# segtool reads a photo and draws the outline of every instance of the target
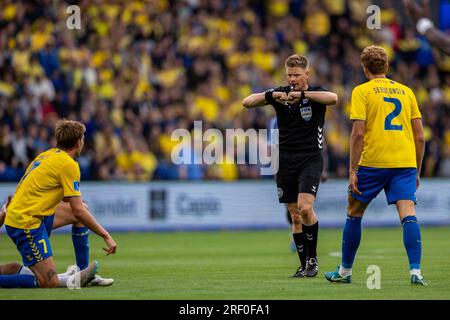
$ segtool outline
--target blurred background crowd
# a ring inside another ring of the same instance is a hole
[[[368,1],[322,0],[281,0],[277,1],[225,0],[136,1],[102,0],[76,1],[81,9],[81,30],[71,30],[66,27],[67,8],[72,2],[45,0],[36,1],[2,0],[0,4],[0,181],[18,181],[32,158],[54,145],[53,128],[58,118],[81,120],[87,127],[84,152],[78,160],[83,180],[112,180],[143,181],[163,179],[261,179],[258,167],[253,165],[174,165],[171,160],[172,147],[178,142],[170,140],[173,130],[180,128],[192,130],[194,120],[203,120],[203,130],[210,128],[266,129],[275,112],[270,106],[248,111],[241,106],[242,99],[253,92],[262,91],[285,83],[283,61],[293,53],[306,55],[311,63],[311,84],[319,84],[339,94],[339,104],[327,110],[325,130],[330,177],[346,178],[348,170],[349,136],[351,126],[348,117],[352,88],[365,81],[359,59],[361,48],[376,43],[388,51],[391,67],[389,77],[410,86],[414,90],[423,115],[427,143],[423,172],[424,176],[450,177],[450,58],[433,49],[426,40],[418,35],[408,18],[404,16],[400,1],[374,1],[381,6],[382,30],[371,30],[366,27]],[[442,28],[449,28],[448,1],[432,1],[433,20]]]

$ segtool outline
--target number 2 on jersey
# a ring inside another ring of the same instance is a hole
[[[386,102],[394,104],[395,107],[393,111],[386,116],[385,121],[385,127],[384,125],[385,130],[396,130],[401,131],[402,129],[402,125],[394,125],[393,126],[392,121],[401,113],[402,109],[401,101],[396,98],[389,98],[385,97],[382,99]]]

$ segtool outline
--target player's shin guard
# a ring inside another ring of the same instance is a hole
[[[294,241],[296,245],[297,251],[301,264],[301,265],[304,269],[306,266],[307,250],[305,237],[304,232],[300,232],[302,233],[294,233],[293,236]]]
[[[416,269],[420,269],[421,251],[421,237],[420,228],[416,216],[407,216],[402,220],[403,232],[403,240],[405,248],[406,249],[409,261],[410,270]]]
[[[0,275],[0,288],[34,288],[38,287],[36,279],[34,275],[14,274],[16,275]]]
[[[78,227],[72,226],[72,240],[74,248],[76,259],[77,266],[81,269],[79,270],[85,269],[89,264],[89,242],[88,233],[89,231],[87,227]]]
[[[361,224],[362,218],[356,217],[352,217],[348,216],[345,224],[343,232],[342,247],[342,267],[347,269],[351,269],[353,264],[356,253],[360,243],[361,237]]]

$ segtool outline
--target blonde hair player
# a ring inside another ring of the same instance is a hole
[[[414,93],[406,86],[386,77],[389,65],[386,50],[377,46],[369,46],[362,51],[361,60],[363,69],[368,81],[354,88],[352,94],[350,119],[354,122],[350,140],[350,164],[347,218],[343,232],[341,265],[334,271],[325,273],[326,280],[337,283],[351,283],[352,267],[361,237],[361,221],[368,204],[384,189],[388,204],[395,204],[403,227],[403,239],[409,262],[411,284],[427,286],[420,269],[421,251],[421,235],[415,209],[416,198],[415,193],[419,186],[419,180],[425,145],[421,116]]]

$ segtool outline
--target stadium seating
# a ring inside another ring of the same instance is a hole
[[[410,23],[390,7],[382,8],[383,31],[371,32],[365,27],[367,1],[314,1],[286,0],[264,5],[262,1],[81,1],[81,30],[69,30],[66,26],[68,1],[45,1],[5,0],[0,5],[0,181],[18,181],[30,161],[40,152],[54,145],[53,130],[56,118],[78,119],[86,124],[86,147],[79,161],[83,180],[114,180],[141,181],[173,179],[215,179],[228,180],[261,178],[251,165],[206,166],[202,165],[176,166],[171,161],[171,132],[177,128],[191,129],[195,120],[203,120],[204,128],[265,128],[274,114],[270,107],[249,111],[243,109],[241,102],[246,95],[284,83],[284,59],[292,53],[307,54],[312,66],[312,83],[318,83],[339,94],[339,105],[328,110],[325,131],[328,148],[329,177],[347,177],[350,125],[348,114],[352,88],[365,80],[360,68],[359,55],[361,48],[373,42],[387,49],[392,67],[390,76],[414,89],[423,115],[427,144],[423,172],[425,176],[450,176],[450,59],[433,50],[427,42],[416,34]]]

